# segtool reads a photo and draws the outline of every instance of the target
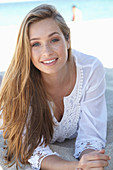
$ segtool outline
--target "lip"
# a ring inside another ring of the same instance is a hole
[[[47,65],[53,65],[57,62],[58,58],[50,58],[52,59],[48,59],[41,61],[42,64]]]

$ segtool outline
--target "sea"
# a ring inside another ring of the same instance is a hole
[[[102,19],[113,18],[113,0],[42,0],[28,1],[22,2],[16,1],[10,2],[10,0],[6,2],[9,2],[7,3],[0,3],[0,26],[2,26],[17,25],[21,23],[24,17],[30,10],[38,5],[45,3],[48,4],[54,5],[63,16],[66,21],[72,21],[72,6],[74,5],[81,11],[82,15],[82,19],[85,21],[93,20],[98,19]]]
[[[113,0],[0,0],[0,72],[5,71],[6,71],[9,65],[14,52],[15,46],[19,28],[23,19],[30,10],[41,4],[47,4],[54,5],[68,23],[71,29],[71,42],[72,48],[74,48],[79,51],[98,57],[106,68],[113,68],[113,64],[112,60],[113,56]],[[72,22],[72,6],[75,5],[79,10],[82,15],[82,21],[84,22]]]

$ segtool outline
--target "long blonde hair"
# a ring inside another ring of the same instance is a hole
[[[55,8],[50,5],[44,4],[35,8],[28,13],[24,19],[21,25],[18,36],[15,50],[14,55],[8,69],[5,74],[2,82],[0,94],[0,110],[2,110],[3,124],[3,136],[6,141],[7,151],[7,158],[6,156],[7,163],[11,165],[16,161],[17,167],[19,164],[18,159],[23,163],[27,163],[28,160],[31,156],[35,148],[43,143],[47,145],[50,141],[53,135],[53,127],[54,125],[49,107],[47,101],[47,95],[45,91],[42,83],[40,71],[34,67],[31,61],[31,49],[29,39],[29,26],[33,23],[41,20],[47,18],[53,18],[63,33],[66,40],[70,39],[70,30],[65,22],[63,18]],[[68,51],[69,61],[71,54],[71,47]],[[43,137],[43,141],[42,143],[42,139]]]

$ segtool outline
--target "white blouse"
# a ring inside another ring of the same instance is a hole
[[[55,141],[62,142],[66,139],[71,139],[76,137],[74,158],[79,158],[80,155],[82,151],[86,149],[90,149],[99,150],[105,147],[106,140],[107,118],[107,112],[105,98],[105,77],[103,65],[101,63],[97,58],[79,52],[75,50],[72,51],[72,52],[75,58],[75,61],[77,69],[77,80],[75,84],[74,88],[69,96],[64,97],[64,113],[62,118],[60,122],[57,121],[51,107],[51,111],[55,124],[53,138],[50,143],[54,143]],[[31,157],[28,161],[31,165],[33,169],[40,170],[42,160],[47,156],[50,155],[59,155],[55,152],[52,152],[48,145],[46,148],[43,144],[42,146],[38,146],[34,151],[32,156]]]

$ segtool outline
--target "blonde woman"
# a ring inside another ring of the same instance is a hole
[[[104,150],[106,139],[106,131],[107,117],[105,97],[104,95],[105,91],[104,68],[98,59],[94,57],[86,55],[71,49],[70,31],[63,18],[53,6],[45,4],[37,7],[29,12],[22,22],[18,36],[17,43],[13,58],[9,67],[5,74],[2,84],[0,95],[0,107],[2,111],[3,121],[3,136],[6,142],[7,155],[6,156],[7,163],[11,165],[15,161],[18,167],[19,163],[19,159],[23,164],[30,163],[33,169],[52,170],[73,170],[78,169],[89,170],[103,170],[108,164],[109,156],[104,154],[105,150]],[[58,153],[53,153],[48,144],[57,141],[62,142],[66,139],[71,139],[76,137],[75,148],[75,152],[74,156],[80,160],[78,161],[67,161],[62,159]]]

